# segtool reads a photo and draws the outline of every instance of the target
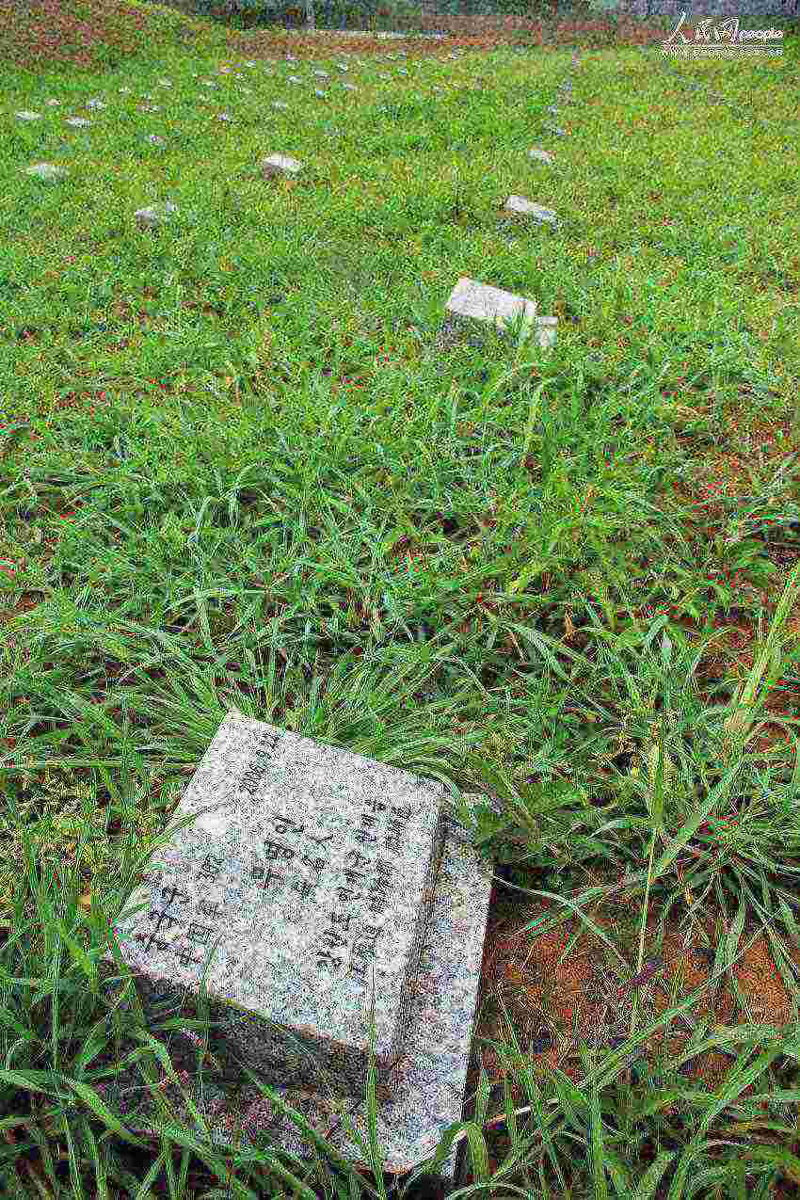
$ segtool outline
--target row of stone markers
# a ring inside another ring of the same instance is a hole
[[[552,348],[556,339],[557,318],[553,316],[536,316],[536,302],[463,277],[456,284],[445,306],[445,326],[439,340],[441,346],[457,340],[459,331],[477,321],[502,327],[510,320],[521,315],[525,329],[533,330],[542,349]],[[530,218],[557,226],[557,213],[521,196],[513,195],[507,198],[503,211],[514,219]],[[263,178],[296,177],[302,169],[302,164],[287,155],[276,154],[262,160],[260,167]],[[177,205],[167,202],[135,211],[134,217],[141,230],[153,229],[178,212]],[[67,173],[65,169],[43,161],[23,170],[45,181],[62,179]],[[528,151],[530,158],[549,164],[553,163],[553,156],[538,146]],[[563,101],[568,103],[572,84],[568,79],[561,87]],[[72,117],[66,123],[77,126],[87,126],[92,123],[84,118]],[[556,136],[565,136],[565,130],[549,123],[545,128]],[[39,113],[18,112],[17,117],[27,120],[38,119]],[[87,107],[103,109],[107,105],[98,99],[87,101]],[[328,72],[317,69],[312,73],[321,78],[331,78]],[[163,139],[151,134],[153,144],[163,145]],[[289,76],[287,82],[303,83],[299,76]],[[172,87],[171,80],[161,79],[159,85]],[[289,108],[284,102],[274,100],[275,107]],[[258,63],[245,61],[245,66],[255,68]],[[559,110],[554,104],[549,111],[555,116]],[[338,64],[343,73],[348,71],[347,64]],[[206,86],[216,87],[214,81],[203,81]],[[222,113],[219,119],[230,120],[228,113]],[[223,74],[230,73],[230,68],[220,68]],[[287,62],[297,62],[292,56],[287,56]],[[326,95],[317,88],[317,95]],[[573,56],[573,67],[578,60]]]
[[[245,1144],[265,1133],[275,1146],[305,1159],[311,1154],[310,1144],[281,1105],[288,1106],[352,1164],[365,1168],[369,1131],[364,1097],[371,1046],[376,1069],[377,1139],[385,1172],[402,1175],[432,1158],[447,1127],[462,1120],[492,882],[491,868],[478,858],[463,827],[452,816],[443,784],[235,713],[225,717],[185,792],[166,837],[111,931],[113,946],[100,964],[110,998],[119,1002],[129,967],[150,1028],[179,1014],[191,1020],[204,978],[212,1024],[208,1048],[223,1071],[197,1083],[197,1038],[180,1034],[167,1047],[184,1089],[217,1144],[240,1137]],[[133,1132],[153,1132],[159,1111],[132,1067],[106,1086],[104,1098]],[[461,279],[448,306],[451,312],[483,321],[507,317],[521,306],[532,319],[534,302]],[[187,1128],[201,1134],[178,1088],[165,1093]],[[434,1172],[453,1182],[460,1135]],[[271,1088],[265,1100],[244,1068]]]

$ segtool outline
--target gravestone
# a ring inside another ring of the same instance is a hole
[[[32,164],[29,168],[24,168],[25,172],[46,181],[55,181],[64,177],[67,173],[65,169],[52,164],[41,162],[43,163]]]
[[[196,993],[206,959],[210,1017],[217,1027],[210,1037],[210,1051],[229,1066],[228,1082],[188,1083],[188,1097],[208,1124],[211,1139],[241,1136],[245,1144],[261,1133],[291,1153],[306,1157],[314,1151],[295,1126],[242,1073],[244,1063],[341,1152],[360,1164],[364,1154],[340,1118],[345,1112],[359,1134],[368,1136],[364,1089],[373,980],[378,1107],[376,1124],[386,1172],[402,1174],[433,1154],[445,1129],[462,1117],[492,878],[491,865],[477,859],[466,832],[444,812],[444,785],[344,750],[231,713],[225,718],[184,794],[175,822],[191,815],[193,823],[173,830],[149,864],[146,878],[114,925],[123,961],[131,967],[145,1013],[163,1019]],[[153,1131],[154,1105],[130,1067],[110,1082],[106,1098],[123,1106],[128,1129]],[[171,1095],[177,1111],[195,1129],[185,1098]],[[452,1178],[457,1153],[452,1149],[439,1172]],[[103,973],[120,977],[110,952],[102,963]]]
[[[302,170],[302,164],[290,156],[276,154],[262,160],[260,166],[262,175],[265,179],[269,179],[283,176],[293,178],[297,176]]]
[[[371,985],[375,986],[375,1052],[380,1084],[387,1083],[405,1037],[410,989],[416,974],[443,843],[440,805],[431,802],[430,790],[408,773],[255,721],[230,714],[222,723],[183,800],[183,815],[211,808],[192,826],[177,832],[141,894],[147,908],[131,923],[119,925],[120,946],[131,968],[142,974],[145,994],[158,997],[197,990],[207,949],[218,940],[219,955],[209,968],[208,988],[226,1022],[225,1043],[254,1069],[280,1082],[327,1082],[337,1092],[360,1096],[365,1088],[369,1040],[368,1008]]]
[[[531,217],[541,222],[557,224],[557,215],[554,211],[530,201],[523,197],[513,195],[508,197],[505,206],[507,212],[523,217]]]
[[[533,300],[515,295],[506,291],[463,277],[458,280],[445,306],[446,319],[458,322],[467,327],[474,322],[494,324],[501,329],[509,322],[521,314],[525,325],[533,324],[536,313],[536,304]]]
[[[177,206],[171,202],[146,207],[135,212],[134,216],[140,230],[154,229],[165,221],[174,213],[178,212]]]

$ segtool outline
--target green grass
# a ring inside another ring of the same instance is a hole
[[[514,1074],[528,1100],[490,1125],[483,1090],[466,1140],[470,1195],[781,1197],[800,1182],[797,1131],[798,870],[797,427],[798,350],[797,36],[769,63],[663,63],[659,51],[619,46],[586,56],[558,121],[571,136],[547,139],[541,130],[572,51],[471,50],[457,63],[428,56],[337,71],[343,54],[286,65],[273,42],[241,80],[217,74],[227,42],[217,26],[181,46],[176,15],[146,7],[149,35],[132,55],[114,48],[93,71],[56,61],[22,65],[3,42],[0,229],[0,630],[1,862],[0,867],[0,1172],[4,1195],[209,1197],[283,1194],[270,1152],[216,1151],[177,1131],[151,1142],[124,1132],[97,1102],[112,1031],[139,1057],[131,1012],[113,1011],[95,979],[106,919],[118,912],[192,770],[228,708],[445,781],[480,844],[526,894],[557,893],[584,912],[588,868],[637,875],[637,926],[653,914],[693,923],[687,886],[703,911],[727,921],[717,960],[724,972],[763,929],[795,1003],[789,1026],[707,1030],[713,1044],[735,1046],[723,1091],[713,1095],[659,1064],[665,1085],[637,1090],[627,1062],[644,1025],[617,1051],[587,1063],[582,1083],[524,1066]],[[494,338],[442,352],[434,342],[446,299],[461,274],[530,298],[560,320],[555,350]],[[322,1159],[311,1168],[283,1159],[309,1195],[380,1195],[380,1184]],[[504,225],[498,211],[512,192],[557,210],[559,229]],[[263,182],[257,161],[278,152],[305,164],[297,184]],[[156,233],[136,229],[135,210],[169,199],[180,211]],[[38,160],[68,167],[65,181],[48,185],[21,172]],[[737,826],[720,851],[709,821],[735,810]],[[735,624],[754,657],[723,648],[723,633]],[[461,792],[483,791],[495,801],[465,812]],[[556,153],[554,169],[527,159],[537,143]],[[787,739],[762,745],[766,713]],[[630,968],[639,971],[650,950],[641,931]],[[157,95],[160,113],[137,113],[142,93]],[[93,119],[88,131],[63,124],[74,113]],[[13,118],[23,108],[44,114],[31,124]]]

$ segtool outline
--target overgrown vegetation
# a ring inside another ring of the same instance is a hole
[[[598,931],[627,999],[623,1042],[579,1046],[568,1064],[554,1017],[549,1037],[506,1023],[490,1047],[465,1141],[465,1195],[788,1197],[800,1181],[798,1137],[798,483],[797,35],[788,28],[782,59],[665,65],[659,50],[577,11],[559,26],[562,45],[516,53],[508,41],[547,42],[543,34],[462,38],[463,58],[446,58],[459,39],[405,42],[407,78],[377,60],[386,42],[235,30],[152,6],[95,1],[69,13],[35,4],[1,25],[5,191],[0,208],[0,519],[2,863],[0,867],[0,1170],[5,1196],[383,1195],[383,1179],[319,1156],[309,1167],[271,1150],[212,1146],[198,1130],[134,1136],[102,1103],[108,1051],[157,1083],[164,1070],[131,1010],[113,1006],[95,976],[107,933],[226,709],[238,711],[446,781],[482,852],[493,855],[523,929],[530,902],[548,902],[525,936],[558,937],[562,963]],[[435,341],[446,299],[461,274],[531,298],[560,321],[555,349],[495,337],[442,350]],[[635,981],[675,937],[702,942],[712,970],[656,1009]],[[528,159],[581,37],[606,40],[574,73],[573,103],[561,98],[553,169]],[[757,942],[776,1003],[748,1013],[737,971]],[[558,229],[507,224],[498,211],[513,192],[557,210]],[[299,181],[265,184],[256,163],[276,151],[305,163]],[[157,232],[138,231],[134,211],[169,199],[179,211]],[[702,1008],[715,982],[730,988],[732,1008],[721,1025]],[[709,1049],[723,1059],[713,1085],[683,1069]],[[599,925],[595,902],[622,886],[625,911]],[[23,172],[43,159],[69,171],[52,186]],[[336,64],[346,55],[359,95],[341,90]],[[321,100],[305,59],[332,72]],[[63,119],[80,112],[93,125],[74,131]],[[465,806],[460,793],[478,791],[487,804]],[[665,1034],[691,1030],[677,1053]]]

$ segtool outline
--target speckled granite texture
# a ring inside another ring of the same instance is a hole
[[[379,1102],[377,1132],[385,1172],[402,1174],[433,1156],[445,1129],[462,1117],[492,879],[492,867],[477,857],[460,827],[444,819],[445,842],[428,928],[412,995],[404,1058],[399,1062],[390,1098]],[[205,1086],[203,1090],[187,1076],[185,1084],[196,1107],[208,1122],[212,1139],[240,1136],[243,1145],[258,1143],[258,1133],[267,1132],[272,1143],[302,1158],[309,1153],[295,1126],[247,1083],[236,1096],[227,1088]],[[364,1155],[343,1124],[343,1117],[352,1121],[357,1131],[366,1138],[366,1103],[313,1093],[306,1087],[278,1085],[273,1089],[354,1164],[364,1163]],[[105,1098],[132,1129],[142,1132],[152,1128],[146,1117],[152,1103],[134,1072],[127,1072]],[[187,1113],[176,1087],[167,1092],[179,1115],[193,1130],[197,1127]],[[440,1176],[452,1180],[457,1150],[455,1146],[439,1169]]]
[[[405,1029],[443,843],[442,786],[338,748],[234,714],[226,716],[195,773],[172,823],[200,814],[192,825],[174,831],[168,845],[153,856],[146,881],[131,897],[125,911],[144,906],[137,914],[122,914],[115,927],[123,959],[135,974],[145,1011],[157,1011],[197,994],[205,962],[215,950],[206,978],[213,1019],[219,1022],[218,1051],[224,1059],[239,1057],[255,1070],[287,1082],[329,1087],[352,1096],[364,1095],[369,1039],[369,999],[374,979],[376,1059],[380,1086],[389,1086],[396,1059],[403,1053]]]

